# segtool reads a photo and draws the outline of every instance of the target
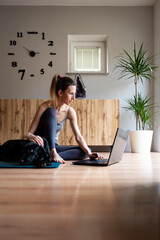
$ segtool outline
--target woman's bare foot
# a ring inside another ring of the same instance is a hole
[[[65,164],[66,162],[62,159],[64,158],[61,158],[57,152],[56,153],[55,149],[52,149],[51,152],[52,161],[55,162],[60,162],[61,164]]]
[[[55,162],[60,162],[61,164],[65,164],[66,163],[59,155],[57,156],[52,157],[52,161]]]

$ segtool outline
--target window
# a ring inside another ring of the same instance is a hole
[[[68,72],[73,73],[106,73],[108,72],[107,61],[107,50],[106,52],[107,46],[107,39],[106,35],[69,35],[68,38]]]

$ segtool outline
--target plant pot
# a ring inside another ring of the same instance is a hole
[[[152,140],[153,134],[153,130],[142,130],[138,131],[130,131],[130,137],[131,151],[134,153],[149,153],[151,149]]]

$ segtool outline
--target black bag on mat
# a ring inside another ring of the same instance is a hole
[[[20,165],[33,165],[37,167],[42,167],[53,164],[52,163],[52,159],[50,153],[49,146],[47,141],[44,137],[43,139],[44,143],[44,147],[41,146],[36,143],[32,142],[31,142],[28,140],[18,139],[14,140],[10,140],[6,142],[2,145],[0,147],[0,161],[10,162],[15,161],[19,162]]]
[[[86,98],[86,88],[82,79],[81,75],[80,74],[76,74],[75,76],[76,90],[75,98],[77,99],[78,98]]]

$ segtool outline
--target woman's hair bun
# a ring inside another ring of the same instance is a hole
[[[60,75],[59,76],[58,74],[57,79],[62,78],[64,77]]]

